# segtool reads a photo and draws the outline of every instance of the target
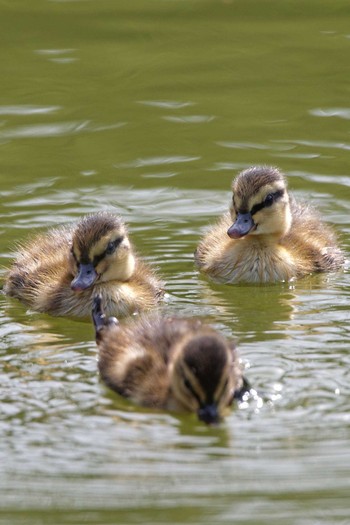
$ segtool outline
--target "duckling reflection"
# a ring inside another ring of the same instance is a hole
[[[218,422],[224,415],[235,398],[240,398],[248,389],[247,383],[244,379],[239,364],[234,343],[226,339],[213,329],[194,319],[163,317],[159,314],[155,315],[143,315],[121,326],[115,318],[106,318],[101,305],[101,297],[96,296],[93,305],[93,317],[99,354],[98,366],[101,378],[112,389],[121,395],[143,406],[182,412],[195,412],[199,419],[209,424]]]
[[[304,276],[313,272],[323,272],[339,270],[344,265],[344,257],[338,246],[336,237],[332,229],[323,222],[315,210],[304,204],[296,202],[288,193],[286,179],[277,168],[263,166],[250,168],[241,172],[233,182],[233,195],[230,209],[202,239],[195,253],[195,260],[199,270],[218,282],[229,283],[243,282],[262,283],[281,281],[286,281]]]
[[[308,279],[302,281],[302,285],[297,286],[293,283],[283,283],[279,286],[269,285],[259,285],[254,287],[254,294],[251,285],[241,283],[236,285],[233,292],[232,287],[208,282],[202,279],[199,302],[205,304],[210,301],[213,309],[221,322],[226,326],[230,327],[240,342],[259,341],[266,338],[266,332],[273,338],[288,338],[289,336],[285,329],[286,323],[290,322],[300,309],[299,299],[305,289],[309,289],[318,286],[318,282],[314,282],[314,276],[311,284]]]
[[[107,315],[125,316],[134,312],[155,307],[162,295],[162,284],[152,270],[137,257],[128,236],[127,228],[120,217],[108,212],[100,212],[83,217],[75,226],[62,226],[36,236],[26,244],[19,246],[17,256],[5,279],[4,291],[7,295],[15,297],[34,310],[58,316],[91,317],[92,298],[98,293],[102,295]]]

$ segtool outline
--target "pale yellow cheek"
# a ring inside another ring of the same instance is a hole
[[[251,233],[257,235],[265,233],[267,234],[272,233],[284,232],[288,226],[288,221],[285,215],[285,207],[284,207],[278,209],[274,208],[270,209],[264,209],[264,211],[256,213],[253,217],[254,222],[257,226],[257,229]]]
[[[100,275],[104,273],[107,269],[109,265],[108,264],[106,260],[102,260],[95,268],[96,272]]]
[[[130,252],[130,246],[128,245],[122,244],[115,253],[114,256],[114,258],[118,260],[122,260],[126,258]]]

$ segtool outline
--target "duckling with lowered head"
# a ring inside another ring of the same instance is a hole
[[[99,354],[98,366],[101,378],[112,389],[121,395],[145,407],[166,409],[175,411],[196,413],[201,421],[208,423],[215,423],[219,421],[232,403],[234,398],[240,399],[248,389],[248,385],[242,375],[234,343],[226,339],[213,329],[194,319],[163,317],[159,314],[143,314],[121,326],[115,318],[106,318],[101,305],[101,297],[96,296],[93,305],[93,317]]]
[[[120,217],[108,212],[100,212],[83,217],[76,225],[62,226],[36,236],[26,244],[19,245],[18,254],[6,277],[4,291],[7,295],[17,298],[34,310],[59,316],[90,317],[93,297],[98,293],[102,296],[108,315],[126,316],[134,312],[154,307],[162,296],[162,284],[151,269],[137,257],[129,240],[126,226]]]
[[[344,257],[337,244],[336,236],[330,227],[323,222],[317,212],[305,204],[296,202],[288,192],[285,177],[277,168],[263,166],[250,168],[241,172],[233,182],[233,195],[229,213],[224,214],[219,221],[202,239],[195,253],[195,260],[199,269],[217,282],[230,283],[242,282],[261,283],[284,281],[304,276],[313,272],[336,271],[344,265]]]

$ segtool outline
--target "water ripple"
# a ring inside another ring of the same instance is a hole
[[[154,101],[150,100],[151,101],[137,101],[137,103],[144,105],[149,106],[167,109],[179,109],[190,106],[194,105],[194,103],[189,101],[187,102],[173,101],[169,100],[167,101],[157,100],[159,101],[155,100]]]
[[[204,123],[213,121],[216,117],[215,116],[197,115],[193,115],[189,116],[182,116],[178,117],[174,116],[164,116],[162,117],[163,119],[171,122],[180,123],[188,123],[193,124]]]
[[[269,149],[269,146],[263,144],[244,142],[230,142],[220,141],[215,143],[218,145],[226,148],[237,149],[255,149],[262,150]]]
[[[330,148],[346,150],[350,150],[350,144],[342,142],[324,141],[297,140],[276,140],[272,142],[282,143],[293,144],[303,146],[307,146],[323,148]]]
[[[207,168],[207,171],[216,171],[231,170],[242,170],[248,168],[251,164],[247,163],[227,162],[217,162],[211,167]]]
[[[336,117],[348,120],[350,119],[350,108],[316,108],[309,111],[310,114],[317,117]]]
[[[55,112],[61,109],[61,106],[47,106],[49,107],[42,106],[20,105],[14,106],[0,106],[0,115],[21,115],[25,116],[29,115],[46,114]]]
[[[120,164],[114,165],[114,167],[121,168],[137,168],[141,167],[154,166],[168,164],[173,164],[191,162],[195,161],[200,159],[202,157],[194,156],[191,157],[187,156],[168,156],[164,157],[153,157],[136,159],[127,163]]]
[[[344,186],[350,186],[350,176],[342,175],[338,175],[334,174],[330,175],[314,173],[297,171],[293,170],[294,171],[289,171],[289,175],[299,177],[316,182],[321,183],[325,183],[335,185],[333,184],[338,184]]]
[[[89,121],[82,121],[78,122],[63,122],[59,123],[37,124],[22,126],[6,129],[0,132],[0,139],[36,138],[54,137],[61,136],[70,135],[83,132],[96,132],[119,128],[125,125],[125,122],[121,122],[109,125],[99,125],[93,124]]]
[[[76,49],[74,48],[64,48],[60,49],[39,49],[35,50],[35,53],[42,55],[53,56],[57,56],[63,54],[69,54],[76,51]]]

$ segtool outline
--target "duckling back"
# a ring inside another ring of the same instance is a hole
[[[101,377],[106,384],[121,395],[131,399],[140,405],[159,408],[166,408],[170,394],[169,364],[172,358],[171,349],[176,341],[197,325],[195,321],[187,321],[174,318],[163,318],[158,312],[148,315],[140,315],[137,319],[123,325],[111,322],[101,330],[97,332],[97,341],[99,352],[98,366]]]
[[[212,328],[202,324],[199,320],[163,317],[160,313],[142,314],[133,320],[119,324],[116,319],[108,319],[103,313],[102,300],[97,296],[94,300],[93,315],[96,331],[96,340],[99,351],[98,365],[101,378],[111,389],[143,406],[181,411],[196,412],[201,420],[210,423],[217,421],[231,403],[236,394],[247,387],[243,379],[234,344],[229,342]]]
[[[330,272],[339,270],[344,266],[345,258],[343,253],[338,244],[337,236],[332,227],[324,222],[320,214],[316,209],[305,203],[298,202],[292,197],[290,202],[292,215],[292,224],[290,230],[286,236],[281,240],[281,244],[291,251],[296,262],[296,276],[299,277],[312,272]]]
[[[72,228],[66,227],[57,228],[31,238],[26,244],[17,244],[17,256],[6,276],[4,287],[4,292],[8,295],[18,299],[28,306],[32,307],[39,311],[45,311],[47,303],[56,292],[59,287],[63,288],[68,287],[73,276],[68,269],[68,262],[69,246],[71,242],[72,234]]]

